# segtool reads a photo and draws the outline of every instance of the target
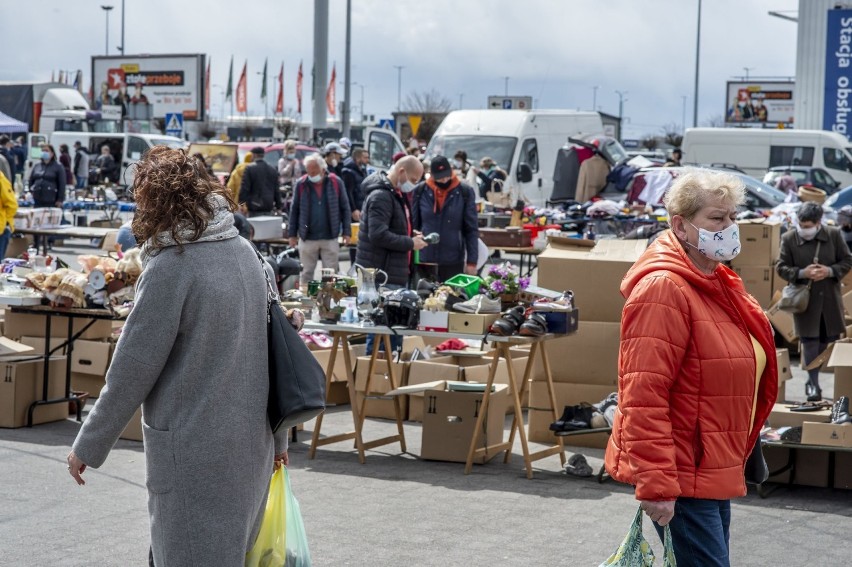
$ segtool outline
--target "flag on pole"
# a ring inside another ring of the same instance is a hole
[[[211,71],[211,66],[210,68],[212,58],[208,58],[207,62],[207,66],[205,78],[205,96],[204,107],[206,112],[209,112],[210,108],[210,93]]]
[[[82,95],[83,89],[83,75],[81,70],[77,70],[74,81],[74,86]]]
[[[283,80],[284,65],[282,61],[280,71],[278,77],[278,92],[276,105],[275,112],[281,114],[284,110]]]
[[[247,61],[246,61],[236,87],[236,108],[237,112],[246,113],[247,111]]]
[[[231,100],[233,93],[233,55],[231,59],[228,79],[226,91],[226,100]]]
[[[303,75],[303,68],[301,60],[298,70],[296,87],[297,103],[297,112],[300,116],[302,112],[302,97]]]
[[[267,68],[268,58],[266,58],[264,64],[263,72],[262,77],[262,81],[261,100],[265,102],[267,98]]]
[[[60,70],[59,73],[58,78],[58,82],[60,83],[64,83],[64,71]]]
[[[326,105],[329,113],[332,117],[336,115],[336,63],[333,67],[331,76],[326,95]]]
[[[53,69],[51,72],[51,82],[55,82],[55,72]]]

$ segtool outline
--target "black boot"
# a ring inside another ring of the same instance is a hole
[[[841,396],[835,403],[831,412],[831,424],[842,424],[852,422],[852,416],[850,416],[849,405],[849,398],[845,396]]]
[[[817,386],[809,382],[805,386],[807,401],[812,402],[822,401],[821,389]]]

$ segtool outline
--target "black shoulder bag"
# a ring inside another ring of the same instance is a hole
[[[326,379],[324,371],[287,318],[279,302],[278,293],[267,272],[265,262],[259,252],[255,250],[261,264],[267,283],[267,303],[269,386],[267,414],[273,433],[282,428],[286,429],[313,419],[324,411],[326,398],[325,385]]]

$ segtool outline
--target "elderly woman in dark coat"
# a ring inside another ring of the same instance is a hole
[[[839,228],[826,226],[822,222],[823,211],[821,205],[813,202],[805,202],[797,213],[798,220],[795,230],[788,231],[782,238],[780,258],[776,268],[779,275],[788,282],[811,285],[809,302],[805,312],[794,315],[795,329],[802,343],[804,362],[809,365],[827,346],[845,332],[844,308],[842,304],[840,282],[852,267],[852,257]],[[806,386],[807,401],[818,401],[822,400],[818,368],[808,371],[809,377]]]

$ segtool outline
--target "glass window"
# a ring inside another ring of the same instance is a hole
[[[128,139],[128,145],[127,154],[132,159],[140,159],[146,153],[149,148],[148,144],[146,143],[144,139],[134,136],[130,136]]]
[[[826,167],[830,169],[834,169],[844,171],[852,171],[852,165],[843,150],[839,148],[823,148],[823,160]]]
[[[815,182],[822,185],[834,185],[833,179],[824,171],[820,169],[814,169],[812,173]]]
[[[539,172],[539,161],[536,139],[528,139],[524,141],[521,149],[520,162],[525,163],[529,165],[533,173]]]
[[[491,157],[503,171],[511,171],[512,159],[518,139],[513,137],[460,135],[458,136],[439,136],[433,137],[426,151],[426,158],[431,159],[436,155],[441,155],[452,158],[459,149],[465,151],[471,163],[478,166],[481,159],[485,157]]]
[[[770,167],[785,166],[793,166],[798,165],[809,166],[813,165],[814,148],[801,146],[771,146],[770,153]]]
[[[394,140],[392,136],[382,132],[375,131],[370,133],[369,138],[369,142],[370,164],[378,169],[387,170],[392,166],[392,159],[395,148]]]

